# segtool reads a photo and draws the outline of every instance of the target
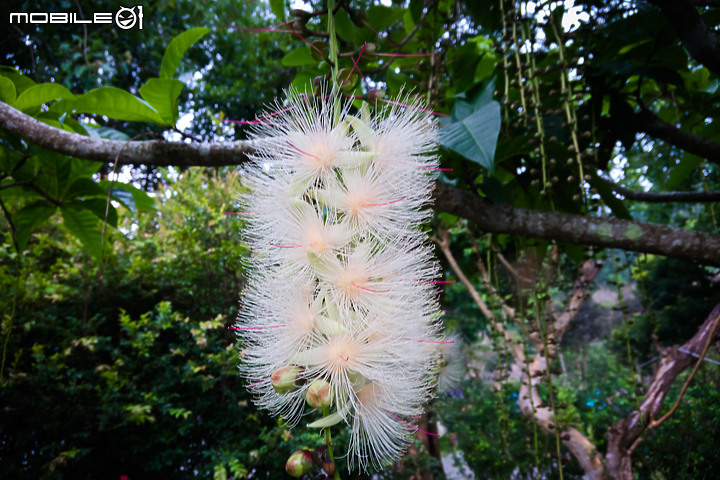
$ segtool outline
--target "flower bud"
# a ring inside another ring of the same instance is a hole
[[[275,391],[281,394],[289,393],[297,390],[301,384],[299,376],[302,372],[301,368],[293,365],[281,368],[272,373],[271,380]]]
[[[322,467],[322,468],[325,472],[327,474],[331,476],[334,474],[336,469],[335,462],[331,462],[329,461],[327,462],[323,462]]]
[[[330,406],[332,398],[331,386],[328,382],[322,379],[317,379],[310,384],[306,393],[306,400],[309,405],[317,409],[321,409]]]
[[[308,473],[312,468],[315,462],[314,453],[308,450],[301,449],[294,452],[287,460],[285,468],[288,474],[294,477],[300,477]]]

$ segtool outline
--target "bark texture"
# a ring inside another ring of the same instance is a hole
[[[633,480],[631,454],[642,440],[642,435],[647,429],[660,425],[655,421],[661,414],[661,410],[665,397],[679,374],[689,366],[698,362],[698,357],[679,351],[681,349],[700,356],[707,341],[713,341],[720,340],[720,328],[714,328],[720,314],[720,303],[713,310],[694,336],[687,342],[681,346],[659,348],[660,359],[657,372],[638,410],[633,411],[628,418],[621,420],[609,429],[608,450],[606,456],[606,467],[610,477],[616,480]]]

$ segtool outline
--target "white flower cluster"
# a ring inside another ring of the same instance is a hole
[[[436,369],[439,316],[435,287],[437,267],[420,224],[426,221],[437,162],[431,118],[416,104],[378,109],[373,116],[365,106],[357,117],[349,114],[350,105],[336,96],[297,95],[265,117],[253,134],[260,146],[245,177],[252,192],[244,198],[247,220],[246,239],[252,251],[250,277],[236,328],[244,343],[241,370],[258,396],[258,404],[297,424],[307,403],[317,406],[318,380],[329,386],[321,399],[333,412],[308,426],[321,428],[344,421],[351,427],[349,463],[384,465],[400,456],[416,428],[409,423],[431,394]]]

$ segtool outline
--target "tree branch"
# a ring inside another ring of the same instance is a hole
[[[609,429],[608,448],[606,458],[608,471],[613,479],[620,480],[633,480],[631,457],[632,451],[642,439],[641,435],[648,426],[652,426],[651,420],[659,415],[665,398],[678,375],[691,365],[697,361],[693,355],[701,356],[709,342],[720,339],[720,330],[716,329],[718,318],[720,314],[720,303],[713,310],[692,338],[682,346],[674,346],[660,349],[660,360],[656,374],[638,410],[633,411],[628,418],[621,420]]]
[[[485,232],[515,234],[576,244],[615,248],[662,255],[714,266],[720,266],[720,235],[689,231],[662,225],[648,224],[618,219],[598,218],[580,215],[526,209],[507,205],[494,205],[469,192],[438,182],[434,194],[436,202],[435,208],[470,220]],[[141,164],[157,166],[199,166],[212,167],[243,164],[249,160],[249,155],[262,145],[260,141],[211,142],[192,144],[157,140],[147,141],[116,141],[89,137],[48,126],[0,101],[0,127],[18,135],[24,139],[56,152],[81,158],[110,163],[117,159],[118,164]]]
[[[508,205],[494,205],[471,193],[437,181],[434,195],[436,209],[468,219],[485,232],[514,234],[575,244],[601,246],[662,255],[714,266],[720,266],[720,236],[702,232],[690,231],[663,225],[651,224],[612,218],[602,218],[573,214],[525,209]]]
[[[699,156],[705,158],[709,161],[720,164],[720,144],[712,141],[700,136],[678,128],[671,124],[664,121],[648,110],[644,109],[635,115],[636,125],[639,131],[646,133],[667,143]]]
[[[194,144],[179,142],[167,142],[163,140],[141,141],[118,141],[89,137],[52,127],[31,117],[0,101],[0,127],[44,148],[60,153],[85,159],[111,163],[117,158],[118,164],[141,164],[159,166],[204,166],[209,167],[241,164],[248,161],[248,154],[257,146],[256,142],[247,141],[225,142],[214,142]]]
[[[646,192],[633,190],[616,184],[602,178],[598,177],[598,180],[604,183],[614,192],[624,196],[627,200],[639,201],[651,203],[684,202],[694,203],[715,202],[720,202],[720,191],[701,191],[697,192],[687,191],[663,192]]]
[[[716,74],[720,74],[720,43],[703,21],[694,4],[695,2],[684,0],[652,0],[649,2],[660,8],[682,43],[694,59]]]

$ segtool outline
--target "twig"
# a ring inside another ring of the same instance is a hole
[[[16,251],[20,254],[19,246],[17,242],[16,235],[16,229],[14,224],[12,221],[10,214],[1,198],[0,199],[0,207],[5,215],[7,219],[11,231],[11,235]]]
[[[650,429],[656,428],[666,421],[678,408],[687,389],[694,376],[702,363],[705,356],[713,340],[717,328],[720,321],[720,311],[716,316],[716,317],[702,352],[689,376],[686,380],[677,399],[671,409],[659,419],[651,421],[647,428]]]

